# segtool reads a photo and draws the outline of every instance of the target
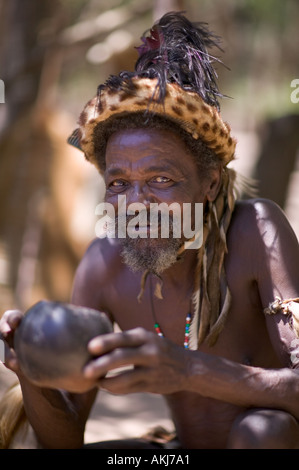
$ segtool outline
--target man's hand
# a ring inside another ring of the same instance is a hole
[[[7,310],[3,315],[0,320],[0,339],[4,341],[5,347],[5,361],[4,363],[7,368],[17,373],[20,372],[17,359],[16,354],[13,348],[14,334],[16,329],[24,315],[21,311],[17,310]]]
[[[91,340],[89,344],[89,351],[94,356],[99,356],[89,362],[84,369],[85,377],[97,379],[99,387],[116,394],[124,394],[138,392],[147,392],[161,394],[168,394],[180,391],[185,388],[187,377],[187,365],[189,352],[166,339],[162,338],[142,328],[137,328],[126,332],[109,334],[97,337]],[[103,377],[111,370],[129,365],[133,366],[130,370],[126,370],[113,377]]]

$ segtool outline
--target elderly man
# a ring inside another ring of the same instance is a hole
[[[116,394],[147,392],[163,395],[169,407],[175,428],[177,445],[181,448],[299,448],[299,378],[296,366],[298,296],[299,288],[299,257],[297,240],[281,210],[272,202],[259,199],[235,201],[235,172],[226,166],[234,157],[236,143],[219,113],[218,91],[207,47],[216,45],[215,38],[203,26],[190,23],[182,14],[172,13],[164,16],[143,39],[135,71],[113,76],[99,88],[97,96],[87,104],[80,117],[79,126],[70,139],[103,174],[106,186],[105,202],[111,204],[117,215],[119,196],[125,196],[126,207],[133,203],[143,204],[148,213],[153,203],[177,204],[180,209],[187,203],[194,209],[197,203],[203,204],[203,242],[198,249],[188,248],[186,235],[174,238],[172,224],[169,238],[161,237],[161,223],[158,237],[98,238],[92,243],[79,266],[75,279],[72,303],[102,310],[123,331],[94,338],[88,345],[93,358],[82,371],[82,380],[88,384],[88,392],[81,394],[71,394],[63,391],[41,388],[30,383],[20,371],[13,350],[8,354],[7,365],[18,374],[27,416],[42,446],[46,448],[79,448],[83,446],[85,424],[99,387]],[[20,318],[17,312],[7,312],[1,323],[2,334],[9,341]],[[125,443],[101,443],[101,448],[155,448],[141,439]],[[106,372],[121,366],[132,366],[115,376],[105,376]],[[149,219],[139,230],[149,235],[151,224]],[[191,213],[191,226],[195,224],[195,210]]]

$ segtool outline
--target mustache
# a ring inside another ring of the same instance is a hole
[[[149,225],[153,223],[161,224],[162,220],[165,220],[166,215],[163,216],[160,212],[155,217],[151,216],[150,212],[146,211],[142,211],[135,215],[117,215],[115,219],[117,224],[125,222],[127,226],[131,221],[137,218],[139,219],[138,224],[142,226]],[[172,220],[172,216],[171,219],[169,216],[169,220]]]
[[[167,212],[160,211],[154,215],[149,212],[151,211],[143,210],[136,215],[126,214],[116,214],[115,218],[108,222],[106,229],[108,235],[112,233],[116,233],[122,237],[120,238],[125,238],[132,231],[138,233],[138,229],[146,228],[152,230],[152,233],[159,231],[160,228],[165,226],[169,227],[169,232],[170,236],[174,231],[174,227],[178,227],[178,223],[175,221],[175,217],[167,211]],[[129,224],[134,220],[134,224]]]

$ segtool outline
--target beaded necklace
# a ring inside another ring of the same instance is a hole
[[[154,305],[152,291],[152,281],[150,277],[151,297],[151,306],[152,314],[154,321],[154,327],[156,332],[159,337],[164,337],[164,335],[158,322],[157,322]],[[190,329],[191,321],[192,317],[190,312],[189,311],[186,317],[185,329],[184,342],[184,348],[187,349],[189,348],[189,343]]]
[[[185,331],[184,344],[184,348],[187,349],[189,348],[189,340],[191,319],[191,315],[192,314],[188,313],[186,318]],[[163,337],[164,337],[164,335],[161,330],[160,326],[158,322],[157,321],[154,325],[155,330],[158,336]]]

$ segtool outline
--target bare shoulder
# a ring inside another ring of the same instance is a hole
[[[90,244],[85,253],[83,257],[79,266],[80,269],[86,270],[92,274],[100,275],[100,279],[103,281],[108,278],[113,272],[115,268],[119,263],[119,246],[116,240],[107,238],[102,238],[104,239],[97,238]]]
[[[75,303],[103,310],[105,309],[106,301],[106,293],[112,280],[116,273],[122,268],[122,264],[120,258],[119,248],[115,240],[106,239],[95,239],[90,245],[86,251],[77,269],[75,276],[72,297],[72,301]]]
[[[249,235],[256,242],[257,238],[262,239],[263,244],[269,245],[273,242],[275,237],[286,239],[297,245],[297,238],[283,210],[274,202],[270,200],[261,198],[256,198],[237,202],[233,215],[230,228],[230,237],[235,235],[239,236],[243,234],[246,236],[247,242],[249,242]]]
[[[266,306],[277,297],[284,298],[298,297],[299,288],[299,248],[297,238],[283,210],[275,203],[266,199],[252,199],[238,202],[233,215],[227,238],[228,250],[228,260],[235,271],[238,264],[242,265],[243,271],[247,273],[249,278],[257,282],[262,303]]]
[[[233,219],[238,219],[246,217],[263,218],[279,217],[284,216],[284,214],[280,207],[274,202],[271,200],[263,198],[253,198],[249,199],[237,201],[235,210],[233,214]]]

